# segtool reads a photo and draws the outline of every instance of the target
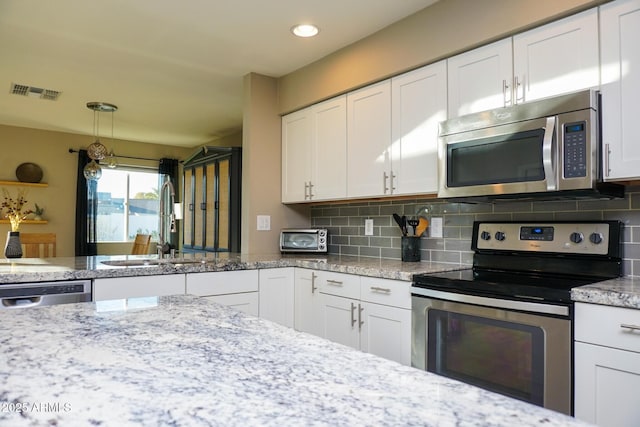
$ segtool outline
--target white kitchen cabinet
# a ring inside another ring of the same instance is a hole
[[[345,198],[346,194],[346,140],[347,136],[346,123],[346,96],[340,96],[287,115],[282,118],[282,203],[288,203]]]
[[[213,300],[222,304],[235,307],[251,315],[258,316],[259,312],[258,296],[259,286],[259,275],[258,270],[240,270],[238,271],[204,272],[205,273],[190,273],[186,275],[186,293],[204,297]]]
[[[447,77],[445,60],[396,77],[391,80],[392,107],[391,112],[392,133],[391,150],[391,168],[388,173],[394,177],[390,190],[391,194],[407,194],[436,193],[438,189],[437,176],[437,160],[438,126],[439,122],[446,119],[447,95],[446,85]]]
[[[560,94],[591,88],[598,88],[600,83],[599,62],[598,8],[588,10],[514,36],[513,40],[514,60],[514,81],[515,103],[521,103]]]
[[[294,328],[294,267],[286,268],[259,269],[259,309],[260,317],[267,319],[288,327]]]
[[[455,117],[476,112],[512,105],[513,62],[512,45],[512,38],[507,38],[452,57],[447,59],[448,87],[448,117]]]
[[[317,336],[323,336],[321,318],[321,307],[320,294],[317,279],[318,276],[315,270],[300,268],[295,268],[294,273],[294,328],[298,331],[310,333]]]
[[[640,421],[640,396],[637,392],[640,387],[640,310],[581,303],[575,303],[575,414],[576,418],[596,424],[602,427],[637,426]]]
[[[449,118],[467,114],[522,103],[533,100],[600,86],[599,59],[598,14],[597,7],[481,47],[448,59],[448,94]]]
[[[169,275],[157,275],[111,278],[97,278],[93,280],[93,301],[100,301],[144,297],[175,295],[185,295],[185,274],[171,274]]]
[[[322,336],[327,339],[407,365],[411,363],[411,312],[410,283],[406,282],[337,273],[318,272],[318,280],[321,296]]]
[[[390,147],[391,141],[391,81],[387,80],[347,94],[347,197],[360,197],[377,196],[391,194],[391,189],[393,185],[393,177],[391,173]]]
[[[637,45],[640,38],[640,0],[619,0],[600,6],[600,16],[602,117],[604,180],[640,179],[640,129],[637,125],[637,118],[640,114],[638,99],[640,92],[640,50]]]

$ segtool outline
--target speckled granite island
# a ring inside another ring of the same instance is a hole
[[[0,352],[0,425],[21,426],[47,425],[158,426],[243,425],[275,426],[306,425],[348,426],[359,425],[484,426],[577,426],[584,425],[573,418],[345,347],[191,296],[171,296],[130,301],[127,310],[110,311],[113,307],[109,302],[72,304],[1,312],[0,319],[3,329]]]

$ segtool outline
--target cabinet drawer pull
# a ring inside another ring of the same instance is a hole
[[[312,271],[311,278],[311,290],[313,295],[314,293],[317,288],[315,285],[315,280],[318,276],[314,273]]]
[[[387,288],[385,288],[374,286],[372,286],[370,287],[371,291],[376,292],[382,293],[389,294],[391,293],[391,289]]]
[[[356,306],[352,301],[351,304],[351,327],[353,328],[356,322],[355,316],[355,312]]]
[[[631,332],[637,331],[640,332],[640,326],[636,325],[626,324],[620,324],[620,327],[624,329],[628,329],[630,333]]]
[[[327,281],[326,279],[327,284],[335,286],[342,286],[343,284],[343,282],[341,281],[332,280],[328,279]]]
[[[358,304],[358,318],[359,330],[362,330],[362,325],[363,327],[364,322],[362,319],[362,313],[364,309],[365,308],[360,305],[362,304]]]

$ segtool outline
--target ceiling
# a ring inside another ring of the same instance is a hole
[[[117,113],[100,113],[99,136],[111,137],[113,117],[113,137],[119,139],[191,147],[203,144],[241,129],[243,76],[252,72],[274,77],[280,77],[338,50],[432,4],[435,0],[107,0],[100,1],[74,0],[1,0],[0,8],[0,124],[90,135],[94,133],[94,113],[86,107],[86,102],[99,101],[118,105]],[[11,94],[13,83],[61,92],[56,101]],[[309,22],[320,26],[320,35],[311,39],[296,38],[289,31],[293,24]]]

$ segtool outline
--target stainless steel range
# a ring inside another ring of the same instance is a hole
[[[474,222],[471,247],[474,251],[473,268],[441,273],[415,275],[412,290],[412,366],[436,373],[567,414],[573,414],[573,306],[570,296],[571,288],[621,276],[621,223],[617,221],[592,221],[588,222]]]

